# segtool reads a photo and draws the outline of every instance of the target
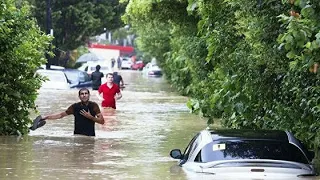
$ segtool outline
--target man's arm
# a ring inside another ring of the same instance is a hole
[[[54,114],[53,114],[45,116],[44,117],[43,119],[46,120],[53,120],[62,118],[68,115],[66,112],[60,112],[62,113]]]
[[[124,82],[122,76],[119,77],[121,77],[120,81],[120,85],[123,86],[124,86]]]
[[[104,100],[102,91],[101,94],[99,91],[98,93],[97,91],[96,96],[100,101],[103,101]]]
[[[119,92],[117,93],[115,98],[117,99],[115,100],[118,100],[122,98],[122,96],[121,92]]]

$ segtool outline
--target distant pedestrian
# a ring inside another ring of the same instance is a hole
[[[122,61],[120,57],[121,56],[118,56],[117,60],[117,64],[119,71],[121,69]]]
[[[113,69],[115,65],[115,58],[113,58],[111,59],[112,67]]]
[[[101,84],[101,78],[105,75],[101,72],[100,71],[101,66],[99,65],[96,66],[96,71],[94,71],[91,75],[92,85],[92,89],[94,90],[98,90]]]
[[[122,76],[117,73],[119,72],[113,72],[113,82],[119,86],[120,88],[124,86],[124,82]]]

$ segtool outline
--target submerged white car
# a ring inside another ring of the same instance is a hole
[[[170,156],[175,159],[179,159],[178,165],[182,167],[185,172],[199,178],[226,179],[296,179],[308,177],[308,179],[317,175],[311,162],[314,157],[314,153],[307,150],[301,142],[293,136],[291,132],[272,130],[261,130],[257,131],[251,130],[203,130],[192,139],[183,154],[179,149],[174,149],[170,152]]]
[[[121,61],[121,69],[131,69],[132,63],[131,59],[128,57],[123,57]]]
[[[43,84],[42,85],[40,89],[44,89],[59,90],[66,90],[70,89],[70,86],[67,79],[66,75],[62,71],[58,70],[53,70],[39,69],[35,72],[38,74],[46,78],[46,81],[41,83]]]
[[[143,68],[142,73],[147,76],[159,77],[162,76],[162,71],[158,65],[153,63],[147,63],[149,64],[145,64],[147,65]]]

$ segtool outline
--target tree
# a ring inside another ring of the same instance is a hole
[[[58,64],[61,54],[68,54],[68,51],[73,50],[82,45],[88,43],[90,37],[103,33],[105,30],[110,31],[123,26],[123,24],[120,18],[124,12],[125,4],[119,4],[119,0],[51,0],[52,25],[54,38],[53,43],[55,54],[55,64]],[[46,1],[38,1],[28,0],[33,3],[34,7],[32,11],[37,20],[39,25],[43,31],[46,31]]]
[[[90,37],[100,34],[104,32],[104,28],[109,31],[123,26],[120,16],[124,13],[125,4],[119,4],[118,0],[90,0],[92,1],[84,0],[73,0],[69,1],[63,0],[51,0],[52,20],[52,26],[55,38],[53,42],[54,45],[59,48],[66,51],[69,50],[73,50],[80,46],[85,44]],[[46,29],[46,1],[35,1],[34,6],[33,13],[36,18],[41,29],[45,31]]]
[[[50,37],[41,32],[36,22],[32,17],[30,13],[29,6],[25,3],[19,4],[19,6],[15,6],[15,0],[2,0],[0,3],[0,76],[0,135],[26,134],[28,131],[28,126],[31,121],[29,117],[29,111],[36,108],[34,102],[37,96],[37,89],[39,89],[41,84],[41,78],[34,76],[35,71],[39,66],[45,62],[44,55],[45,50],[47,49],[50,41]]]

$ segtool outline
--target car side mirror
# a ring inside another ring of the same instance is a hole
[[[174,149],[170,151],[170,156],[175,159],[182,159],[182,155],[180,149]]]

